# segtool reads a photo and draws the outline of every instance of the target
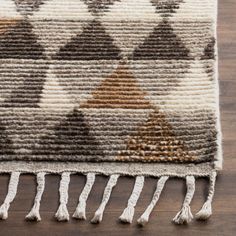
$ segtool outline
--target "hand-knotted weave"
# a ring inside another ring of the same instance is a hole
[[[222,169],[221,134],[219,116],[217,65],[216,26],[217,0],[31,0],[0,0],[0,171],[11,174],[7,196],[0,209],[0,219],[7,219],[8,209],[16,194],[20,173],[34,173],[37,179],[37,192],[32,209],[25,219],[41,221],[39,212],[40,202],[44,189],[46,174],[57,173],[61,175],[60,189],[60,204],[55,217],[60,221],[70,220],[67,208],[70,174],[86,174],[87,180],[73,217],[79,219],[86,219],[86,202],[95,180],[96,174],[108,175],[109,179],[100,205],[91,222],[98,223],[102,220],[104,211],[112,191],[120,175],[135,176],[134,188],[127,205],[120,217],[120,221],[132,223],[135,207],[147,176],[157,177],[158,181],[152,200],[138,220],[139,225],[146,224],[153,209],[157,203],[168,177],[180,177],[186,179],[186,195],[182,207],[173,220],[177,224],[189,223],[193,218],[190,207],[195,187],[195,177],[209,177],[209,194],[202,208],[196,215],[196,219],[208,219],[212,213],[211,205],[215,187],[216,171]]]

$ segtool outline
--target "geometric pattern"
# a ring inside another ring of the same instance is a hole
[[[0,160],[53,160],[68,161],[163,162],[193,163],[213,161],[217,150],[217,134],[216,117],[217,103],[215,88],[217,82],[215,68],[215,28],[212,19],[215,9],[214,0],[97,0],[4,0],[4,3],[0,2]]]
[[[171,14],[176,12],[176,8],[177,9],[179,8],[179,4],[180,4],[185,1],[183,0],[151,0],[151,3],[156,7],[156,11],[166,17],[171,16]]]
[[[83,0],[88,6],[89,11],[96,15],[97,14],[102,13],[108,11],[109,11],[109,7],[116,1],[121,1],[119,0],[99,0],[101,1],[93,0]]]

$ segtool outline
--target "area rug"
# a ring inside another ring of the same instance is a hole
[[[67,208],[70,174],[86,174],[87,181],[80,195],[78,205],[73,215],[76,219],[86,219],[86,203],[97,174],[109,176],[100,205],[90,222],[100,223],[113,188],[117,183],[119,176],[131,176],[135,178],[134,187],[127,202],[127,207],[120,215],[120,221],[131,223],[135,212],[135,207],[147,177],[157,177],[157,185],[150,203],[138,220],[138,224],[145,225],[160,196],[166,182],[172,176],[186,179],[186,195],[180,210],[172,221],[178,224],[188,223],[194,218],[191,212],[190,204],[194,194],[196,177],[205,177],[209,178],[209,192],[203,207],[196,215],[196,219],[203,220],[208,219],[212,213],[212,202],[217,171],[222,168],[222,160],[217,63],[216,26],[217,0],[23,0],[1,0],[0,6],[0,173],[10,173],[8,192],[0,210],[0,219],[7,219],[10,205],[16,195],[20,174],[25,173],[36,174],[37,190],[33,206],[25,219],[40,221],[40,203],[45,184],[45,175],[54,173],[61,175],[59,192],[61,200],[55,216],[58,221],[68,221],[70,217]]]

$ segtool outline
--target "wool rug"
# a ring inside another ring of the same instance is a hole
[[[216,36],[217,0],[16,0],[0,0],[0,173],[10,173],[8,192],[0,210],[0,219],[8,218],[8,210],[17,192],[17,187],[21,173],[35,173],[37,184],[37,191],[32,209],[27,214],[26,219],[40,221],[40,203],[45,184],[45,175],[52,173],[62,175],[59,190],[60,203],[55,216],[58,221],[68,221],[70,217],[67,208],[70,174],[85,174],[87,180],[79,198],[78,205],[72,217],[78,219],[86,219],[86,202],[98,173],[109,177],[101,203],[91,222],[98,223],[102,221],[105,208],[112,192],[120,176],[133,176],[135,180],[131,195],[124,210],[119,219],[123,222],[131,223],[135,212],[135,208],[147,176],[157,177],[157,185],[150,203],[138,220],[138,224],[144,225],[149,221],[149,217],[159,198],[168,178],[177,177],[186,179],[186,195],[180,210],[172,221],[177,224],[189,223],[194,217],[191,212],[190,205],[195,189],[195,178],[206,176],[209,180],[209,192],[203,207],[196,215],[196,219],[205,220],[211,216],[216,174],[222,167],[221,135],[220,126]]]

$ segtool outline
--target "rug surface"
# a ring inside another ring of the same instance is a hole
[[[193,218],[190,208],[190,203],[194,193],[195,177],[209,176],[209,194],[203,207],[196,215],[196,219],[208,219],[212,211],[211,207],[217,170],[222,168],[221,134],[220,127],[217,61],[216,30],[217,0],[17,0],[0,0],[0,172],[11,173],[8,195],[0,209],[0,217],[6,220],[9,207],[15,196],[20,173],[36,173],[38,187],[33,208],[26,218],[30,220],[40,220],[39,207],[44,188],[45,174],[54,173],[61,174],[60,195],[60,205],[55,217],[60,221],[70,219],[67,209],[68,191],[70,174],[82,173],[88,177],[73,218],[85,219],[86,202],[97,174],[104,174],[110,176],[100,206],[91,222],[97,223],[102,220],[104,209],[120,174],[136,177],[133,191],[126,208],[120,217],[120,221],[132,223],[134,209],[144,184],[145,176],[159,177],[152,201],[138,221],[142,225],[147,223],[152,210],[156,204],[166,181],[170,177],[179,177],[186,178],[187,191],[182,208],[173,220],[176,224],[189,223]]]

